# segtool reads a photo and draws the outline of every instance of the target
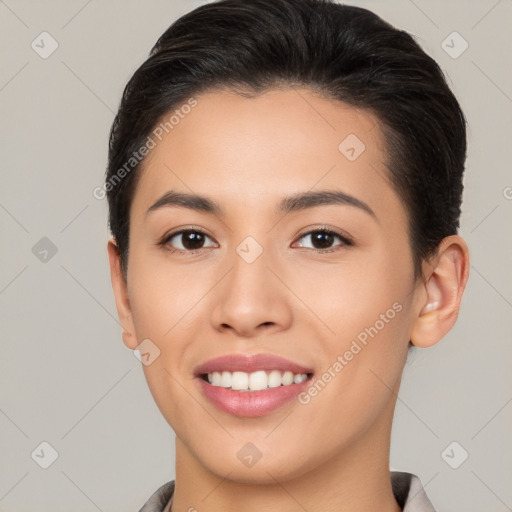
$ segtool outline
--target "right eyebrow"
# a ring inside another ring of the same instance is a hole
[[[222,210],[216,202],[204,196],[173,191],[169,191],[162,196],[147,210],[146,215],[147,215],[151,212],[164,207],[171,206],[179,206],[205,213],[209,213],[217,215],[222,215]]]

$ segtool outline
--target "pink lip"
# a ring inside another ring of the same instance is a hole
[[[261,370],[273,370],[290,371],[296,374],[309,373],[313,373],[313,370],[281,357],[270,354],[243,355],[237,354],[232,354],[209,360],[195,368],[194,372],[195,376],[199,376],[216,371],[231,371],[229,372],[240,371],[249,373]]]
[[[260,391],[237,391],[230,389],[212,385],[199,377],[195,379],[198,383],[202,392],[216,407],[225,412],[236,416],[249,417],[257,417],[266,415],[278,409],[304,391],[312,383],[310,378],[301,383],[278,387]]]
[[[311,377],[301,383],[278,387],[260,391],[238,391],[218,386],[214,386],[201,377],[205,374],[217,371],[241,371],[249,373],[260,370],[273,370],[290,371],[296,374],[312,374],[313,370],[283,358],[269,354],[261,354],[250,356],[245,356],[234,354],[210,360],[198,366],[195,370],[196,380],[202,392],[216,407],[227,413],[244,417],[256,417],[268,414],[278,409],[301,393],[310,385]]]

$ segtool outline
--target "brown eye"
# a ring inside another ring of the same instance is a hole
[[[209,247],[204,245],[207,240],[212,240],[204,233],[197,230],[183,230],[176,233],[169,235],[163,242],[164,245],[171,245],[172,250],[176,250],[190,252],[207,247]],[[214,245],[212,244],[208,246]]]
[[[323,232],[314,232],[311,238],[312,244],[315,248],[320,249],[330,248],[333,243],[335,239],[335,235],[329,233]]]
[[[343,246],[352,245],[351,240],[333,231],[322,229],[311,231],[301,236],[300,240],[305,240],[310,237],[311,243],[309,248],[320,251],[332,249],[338,246]],[[342,243],[335,243],[337,239]],[[306,245],[302,245],[302,247],[309,247]]]

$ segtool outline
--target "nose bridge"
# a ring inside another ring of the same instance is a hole
[[[231,260],[231,271],[228,277],[229,282],[224,299],[226,301],[233,300],[237,303],[230,306],[235,307],[241,310],[245,308],[255,308],[255,304],[261,303],[264,299],[271,295],[270,290],[273,284],[269,282],[271,275],[267,267],[269,256],[269,250],[258,243],[251,237],[247,238],[236,249]]]
[[[215,303],[212,313],[212,322],[217,329],[224,329],[230,327],[241,335],[248,336],[263,326],[278,325],[282,327],[290,321],[291,316],[287,297],[282,285],[267,267],[272,265],[272,251],[271,244],[264,245],[249,235],[236,247],[230,258],[230,270],[215,295]]]

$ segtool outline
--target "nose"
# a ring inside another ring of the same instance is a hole
[[[261,335],[273,333],[288,329],[292,321],[292,314],[290,293],[281,280],[277,278],[279,265],[274,262],[271,267],[272,271],[267,267],[268,259],[265,251],[254,261],[250,263],[246,261],[235,252],[232,258],[231,268],[225,277],[216,287],[212,299],[214,306],[211,311],[211,321],[214,328],[219,331],[226,332],[230,331],[237,337],[253,338]]]

